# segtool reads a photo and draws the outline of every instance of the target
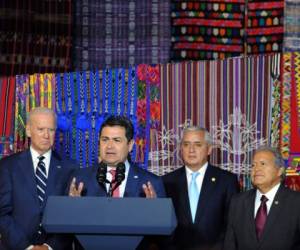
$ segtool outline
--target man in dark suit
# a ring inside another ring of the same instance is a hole
[[[46,234],[41,225],[41,221],[46,201],[49,195],[63,195],[67,187],[67,183],[71,173],[71,168],[63,161],[51,149],[54,142],[56,123],[56,116],[54,112],[47,108],[38,107],[31,111],[27,120],[26,129],[26,134],[31,140],[31,145],[29,149],[2,159],[0,162],[0,233],[2,237],[1,241],[6,249],[20,250],[29,249],[35,250],[42,249],[70,249],[69,242],[63,236]]]
[[[108,181],[112,181],[114,178],[112,171],[116,170],[118,163],[125,163],[125,178],[112,194],[115,197],[145,197],[150,198],[161,197],[165,197],[165,191],[161,178],[139,167],[134,163],[128,160],[129,154],[133,147],[134,142],[133,138],[134,132],[133,126],[130,120],[123,116],[110,116],[102,125],[100,131],[100,152],[101,164],[104,164],[107,169],[107,173],[106,176]],[[96,177],[99,171],[99,165],[88,168],[79,169],[74,172],[69,192],[69,196],[108,196],[109,190],[109,184],[103,185],[99,184]]]
[[[184,166],[164,176],[163,179],[167,196],[172,198],[178,222],[178,225],[172,237],[167,244],[169,249],[180,249],[184,250],[193,249],[201,249],[205,250],[212,249],[221,249],[224,235],[227,218],[227,214],[231,197],[238,192],[239,187],[237,177],[233,174],[215,167],[208,163],[208,156],[210,155],[212,148],[211,138],[207,130],[199,127],[192,126],[184,129],[180,147]]]
[[[69,196],[102,196],[125,197],[145,197],[150,198],[165,197],[165,191],[161,178],[141,168],[136,164],[131,162],[130,159],[129,154],[133,147],[134,142],[133,138],[134,132],[133,125],[129,119],[123,116],[110,116],[102,125],[100,131],[100,153],[101,163],[96,166],[80,169],[74,172],[69,191]],[[104,185],[97,180],[99,176],[100,168],[105,168],[104,177],[106,179],[110,182],[114,180],[114,177],[111,171],[116,171],[119,163],[124,163],[125,166],[124,179],[117,188],[110,192],[110,183],[104,184]],[[138,249],[148,249],[157,245],[157,238],[148,236],[139,245]],[[78,242],[76,245],[76,249],[83,249]]]
[[[251,178],[254,189],[245,192],[233,197],[230,207],[229,216],[229,220],[224,243],[224,250],[300,250],[300,193],[287,189],[281,182],[284,175],[284,165],[280,153],[276,150],[270,147],[263,147],[256,150],[254,154],[251,172]]]

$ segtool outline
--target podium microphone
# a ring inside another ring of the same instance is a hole
[[[103,163],[105,162],[100,162],[97,172],[96,179],[97,177],[97,183],[98,181],[99,185],[105,185],[105,183],[109,183],[109,182],[106,177],[107,169],[107,164]]]
[[[111,182],[110,182],[108,194],[110,198],[111,196],[112,198],[114,190],[120,185],[125,178],[125,172],[126,168],[124,163],[122,162],[121,162],[117,164],[116,169],[115,179]]]
[[[126,168],[124,163],[122,162],[121,162],[117,164],[116,169],[116,175],[115,180],[117,183],[117,185],[116,186],[120,185],[123,180],[125,179],[125,172]]]

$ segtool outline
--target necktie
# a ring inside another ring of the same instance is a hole
[[[268,200],[266,196],[262,195],[261,198],[261,202],[260,207],[259,207],[255,218],[255,222],[256,228],[257,237],[259,240],[262,234],[267,217],[267,208],[266,203]]]
[[[199,189],[197,185],[196,179],[199,174],[199,172],[193,172],[192,175],[190,184],[189,189],[189,200],[192,217],[193,222],[194,222],[197,209],[198,202],[199,198]]]
[[[115,189],[114,189],[117,184],[116,182],[113,181],[115,180],[116,173],[116,169],[112,169],[108,172],[110,172],[112,176],[112,180],[113,183],[112,184],[113,194],[112,192],[112,197],[120,197],[120,193],[119,186]]]
[[[37,166],[35,175],[36,177],[37,190],[38,198],[40,202],[41,207],[44,201],[45,201],[46,195],[46,191],[47,179],[45,163],[43,161],[45,157],[43,156],[39,156],[38,158],[39,160]]]

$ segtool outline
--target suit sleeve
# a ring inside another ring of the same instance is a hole
[[[13,198],[12,193],[13,191],[12,178],[10,173],[8,164],[4,164],[0,161],[0,233],[2,236],[2,240],[5,245],[12,249],[24,249],[30,245],[29,238],[28,240],[25,233],[15,221],[12,215],[13,213]]]
[[[157,176],[157,178],[153,179],[152,183],[155,189],[155,190],[157,197],[158,198],[162,198],[166,197],[166,194],[164,186],[162,179],[162,178]]]
[[[229,211],[228,221],[226,230],[225,235],[224,243],[223,246],[223,250],[237,250],[236,243],[234,228],[234,220],[235,210],[234,205],[235,199],[233,198],[230,204]]]

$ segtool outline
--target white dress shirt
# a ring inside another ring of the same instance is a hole
[[[268,214],[272,205],[276,194],[279,188],[280,184],[279,182],[277,185],[276,185],[270,190],[267,193],[263,194],[257,189],[256,194],[255,203],[254,216],[255,219],[256,215],[256,214],[261,203],[261,196],[264,195],[265,195],[268,200],[266,203],[267,208],[267,212]]]
[[[208,162],[207,162],[197,171],[195,172],[199,172],[199,174],[196,179],[196,183],[199,190],[199,193],[201,193],[201,190],[205,173],[208,165]],[[192,174],[194,173],[187,165],[186,167],[185,165],[188,188],[189,189],[191,180],[192,178]]]
[[[34,170],[34,174],[36,171],[37,165],[39,161],[38,157],[41,156],[38,152],[31,147],[30,146],[30,150],[32,158]],[[52,150],[50,150],[43,154],[44,158],[45,157],[43,161],[45,164],[46,172],[47,178],[49,173],[50,162]]]
[[[127,181],[130,165],[128,161],[126,159],[125,164],[125,178],[119,186],[119,191],[120,197],[124,197],[124,194]],[[110,181],[112,180],[112,175],[109,171],[112,169],[115,169],[115,167],[112,167],[108,166],[107,169],[107,180]],[[107,183],[106,186],[107,192],[109,189],[109,183]]]

